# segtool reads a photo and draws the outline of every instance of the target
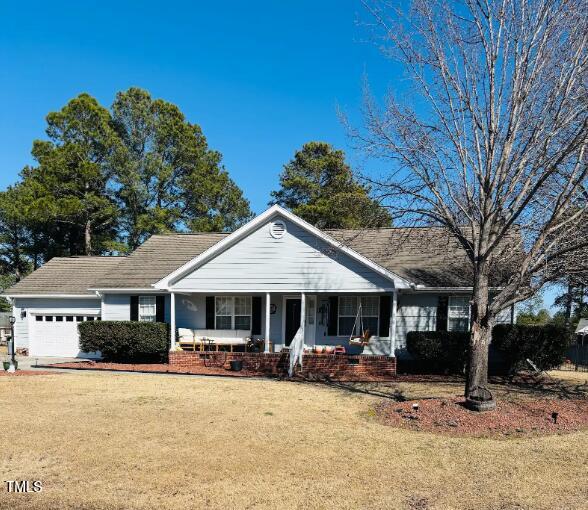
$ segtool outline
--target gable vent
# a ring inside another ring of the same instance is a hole
[[[273,238],[278,239],[283,237],[286,232],[286,226],[284,222],[280,220],[279,220],[272,222],[270,225],[270,234]]]

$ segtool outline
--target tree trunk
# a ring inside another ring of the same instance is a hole
[[[91,221],[87,220],[85,224],[84,234],[85,244],[85,255],[92,255],[92,247],[91,243],[92,239],[91,226]]]
[[[486,271],[482,271],[475,275],[474,288],[471,311],[471,332],[468,356],[468,365],[465,389],[465,396],[470,397],[472,390],[479,388],[486,388],[488,381],[488,364],[489,344],[491,339],[492,323],[488,307],[489,303],[489,293],[488,276]]]
[[[570,281],[567,287],[567,293],[565,299],[565,312],[566,325],[569,326],[571,322],[572,311],[573,297],[573,293],[574,289]]]
[[[470,394],[470,390],[479,387],[486,387],[488,383],[488,361],[489,345],[491,338],[491,327],[479,324],[475,328],[473,324],[470,340],[468,362],[468,369],[465,393],[466,397]]]

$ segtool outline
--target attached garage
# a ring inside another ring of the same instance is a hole
[[[16,347],[21,350],[27,350],[30,356],[77,357],[89,357],[88,353],[80,352],[79,345],[78,324],[84,321],[100,319],[102,307],[101,297],[91,289],[99,279],[117,266],[124,257],[80,257],[55,257],[12,287],[5,295],[11,299],[16,320],[14,327]]]
[[[101,319],[101,301],[95,297],[81,296],[80,297],[56,298],[19,297],[13,299],[14,313],[16,318],[15,329],[16,344],[17,348],[26,349],[31,356],[74,357],[81,356],[87,358],[87,354],[80,352],[79,345],[78,324],[85,321]]]
[[[79,350],[79,341],[78,324],[85,321],[99,320],[100,316],[96,312],[79,315],[65,315],[41,312],[31,314],[29,337],[29,352],[31,356],[46,356],[65,357],[92,356]]]

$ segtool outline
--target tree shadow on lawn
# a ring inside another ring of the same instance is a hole
[[[583,383],[568,381],[545,375],[538,376],[534,374],[525,373],[512,377],[494,377],[490,379],[491,385],[499,390],[503,397],[518,396],[549,398],[556,398],[564,400],[571,399],[588,399],[588,382]]]
[[[348,393],[359,394],[381,398],[398,402],[403,402],[416,399],[427,399],[440,398],[458,395],[463,389],[463,378],[450,376],[423,375],[425,376],[400,376],[394,381],[363,382],[338,380],[327,377],[316,377],[300,379],[296,382],[303,384],[310,384],[340,390]]]
[[[404,376],[400,375],[396,380],[387,382],[355,382],[334,380],[327,377],[299,379],[298,383],[317,385],[339,390],[350,393],[367,395],[399,402],[451,397],[463,394],[464,384],[464,378],[457,376],[429,375],[414,375]],[[533,374],[523,374],[513,377],[490,377],[490,390],[500,399],[539,398],[576,399],[588,399],[588,384],[571,382],[547,376],[537,376]]]

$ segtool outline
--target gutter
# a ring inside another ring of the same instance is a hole
[[[2,294],[1,296],[11,299],[22,298],[61,298],[90,299],[96,299],[96,295],[78,294]]]
[[[429,287],[421,285],[418,285],[412,289],[422,293],[429,292],[438,293],[440,292],[445,293],[445,292],[449,293],[454,292],[473,292],[473,287]],[[502,290],[502,287],[489,287],[489,291],[497,291]]]
[[[94,291],[98,295],[106,293],[126,293],[139,292],[143,293],[164,294],[166,289],[142,288],[90,288],[87,290]]]

